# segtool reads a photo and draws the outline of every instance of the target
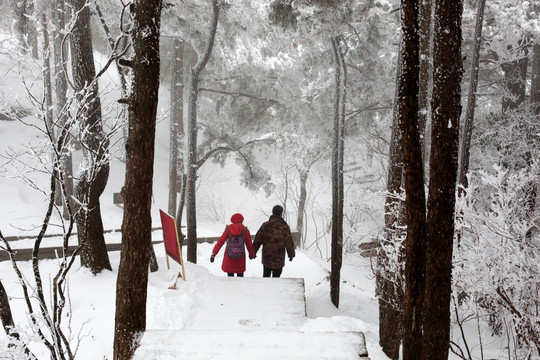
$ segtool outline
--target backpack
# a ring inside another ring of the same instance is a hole
[[[248,230],[245,226],[240,235],[234,235],[230,234],[228,226],[226,226],[226,230],[228,235],[227,242],[226,250],[227,256],[231,259],[241,259],[244,255],[245,250],[244,243],[244,233]]]

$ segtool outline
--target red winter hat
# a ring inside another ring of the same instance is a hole
[[[244,217],[239,213],[235,213],[237,214],[232,215],[231,219],[231,223],[235,224],[240,223],[242,223],[244,221]]]

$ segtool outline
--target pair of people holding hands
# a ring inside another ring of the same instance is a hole
[[[272,214],[267,222],[262,224],[256,234],[253,243],[249,230],[243,224],[244,219],[242,215],[238,213],[234,214],[231,218],[231,225],[228,225],[216,244],[213,249],[210,261],[213,262],[223,245],[227,243],[222,265],[222,270],[232,277],[235,273],[238,277],[243,277],[246,267],[246,255],[243,247],[247,248],[248,255],[250,259],[254,259],[259,249],[262,248],[263,277],[280,277],[285,263],[285,252],[290,261],[295,257],[295,248],[289,226],[283,218],[283,206],[277,205],[272,208]],[[240,246],[242,246],[242,251],[240,254]]]

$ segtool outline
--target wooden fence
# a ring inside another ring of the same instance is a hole
[[[62,246],[57,246],[53,247],[40,247],[39,254],[39,259],[55,259],[63,256],[63,250]],[[31,259],[33,249],[29,248],[24,248],[22,249],[14,249],[16,261],[27,261]],[[213,243],[217,241],[219,237],[204,237],[196,239],[198,243]],[[121,251],[121,243],[108,243],[106,245],[108,251]],[[14,236],[6,237],[6,240],[13,241],[35,238],[35,234],[34,236]],[[0,261],[5,261],[9,260],[9,255],[7,251],[0,250]],[[299,232],[292,232],[293,240],[297,247],[299,244],[300,236]],[[77,246],[68,246],[68,253],[72,253],[76,250]],[[54,235],[45,235],[46,238],[57,237],[61,238],[62,234],[58,234]],[[104,233],[120,232],[120,230],[106,230]],[[163,242],[163,240],[157,240],[152,242],[152,244],[158,244]],[[160,227],[152,228],[152,231],[162,230],[161,226]],[[73,236],[75,239],[76,235]]]

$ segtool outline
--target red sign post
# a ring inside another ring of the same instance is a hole
[[[161,210],[160,209],[160,214],[162,225],[164,241],[168,269],[170,269],[169,261],[168,258],[169,256],[181,265],[183,277],[185,281],[185,275],[184,264],[182,258],[182,254],[177,231],[176,222],[174,218],[168,214]]]

